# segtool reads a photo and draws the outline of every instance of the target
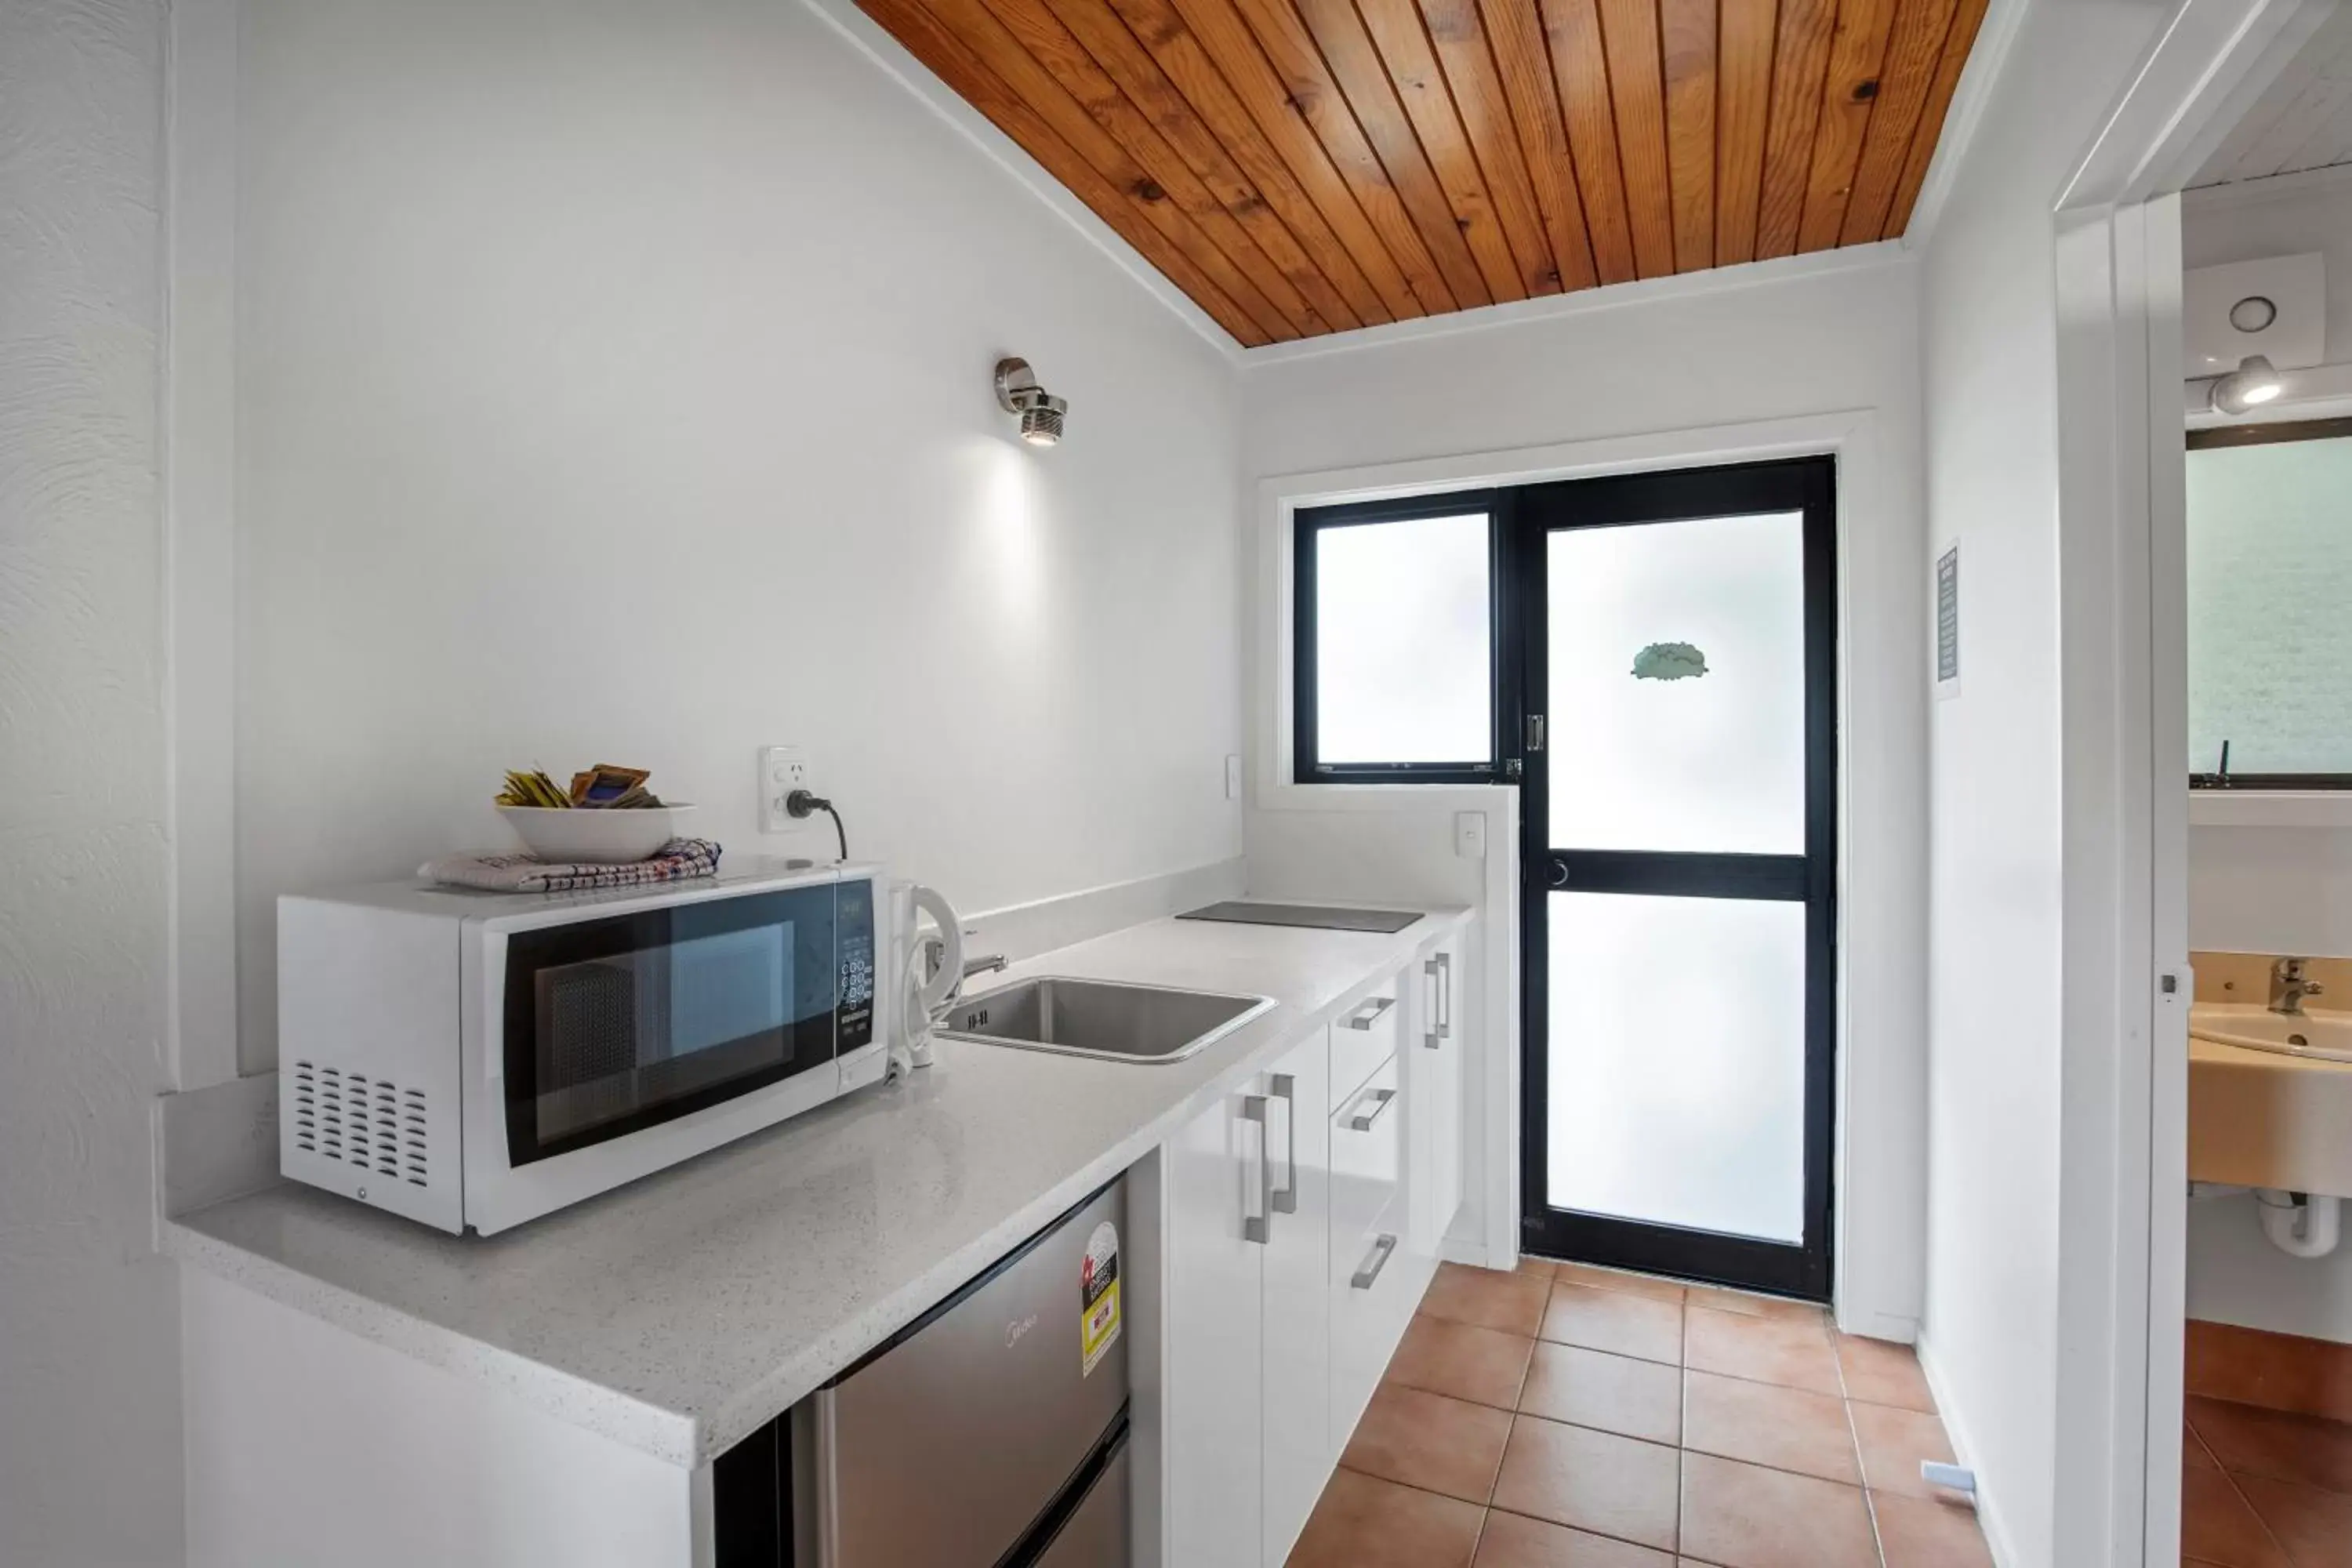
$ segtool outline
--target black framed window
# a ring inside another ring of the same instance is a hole
[[[2352,417],[2227,426],[2192,431],[2187,438],[2188,764],[2193,789],[2352,790],[2352,690],[2338,677],[2352,663],[2352,622],[2343,614],[2346,581],[2334,568],[2344,532],[2352,522]]]
[[[1507,494],[1487,489],[1299,510],[1295,518],[1295,775],[1298,783],[1497,783],[1515,775],[1500,716],[1516,709],[1503,657],[1501,542]]]

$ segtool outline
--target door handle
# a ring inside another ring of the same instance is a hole
[[[1396,1004],[1393,997],[1379,996],[1369,999],[1360,1007],[1357,1012],[1342,1021],[1342,1027],[1367,1033],[1380,1018]]]
[[[1244,1097],[1242,1114],[1244,1120],[1255,1122],[1259,1128],[1258,1151],[1258,1173],[1259,1203],[1257,1215],[1244,1215],[1244,1239],[1264,1246],[1269,1244],[1273,1195],[1270,1152],[1266,1131],[1268,1101],[1265,1096]]]
[[[1286,1179],[1282,1188],[1272,1193],[1269,1202],[1269,1213],[1296,1213],[1297,1205],[1297,1111],[1295,1077],[1287,1074],[1273,1074],[1271,1078],[1271,1097],[1285,1101],[1286,1128]]]
[[[1351,1131],[1369,1131],[1397,1097],[1397,1090],[1382,1088],[1370,1090],[1369,1095],[1377,1101],[1370,1111],[1360,1111],[1349,1117],[1348,1124]]]
[[[1433,982],[1433,1028],[1425,1035],[1424,1045],[1429,1049],[1439,1049],[1442,1043],[1452,1037],[1451,953],[1440,952],[1426,962],[1425,972]]]
[[[1354,1273],[1350,1280],[1351,1289],[1370,1289],[1394,1253],[1399,1239],[1395,1235],[1384,1233],[1377,1238],[1371,1254],[1365,1265]]]

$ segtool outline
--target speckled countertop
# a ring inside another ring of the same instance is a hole
[[[1185,1062],[1139,1066],[947,1040],[911,1082],[866,1090],[614,1193],[492,1237],[454,1237],[291,1183],[167,1221],[164,1249],[183,1261],[680,1466],[708,1460],[771,1419],[1156,1144],[1303,1032],[1335,1016],[1355,994],[1467,921],[1467,910],[1440,910],[1394,936],[1160,920],[1024,961],[1003,977],[1055,973],[1268,995],[1278,1007]]]

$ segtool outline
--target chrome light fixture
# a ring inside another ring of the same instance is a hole
[[[1014,356],[999,360],[995,372],[995,386],[998,401],[1007,412],[1018,416],[1020,435],[1024,440],[1041,447],[1057,444],[1063,433],[1067,406],[1066,400],[1048,394],[1043,389],[1026,361]]]
[[[2267,356],[2257,354],[2243,357],[2237,371],[2217,377],[2210,386],[2210,402],[2211,409],[2227,415],[2240,415],[2279,397],[2284,384]]]

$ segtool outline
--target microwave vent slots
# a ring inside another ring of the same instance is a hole
[[[367,1172],[424,1186],[429,1184],[427,1103],[424,1091],[301,1059],[295,1064],[290,1108],[297,1149]]]

